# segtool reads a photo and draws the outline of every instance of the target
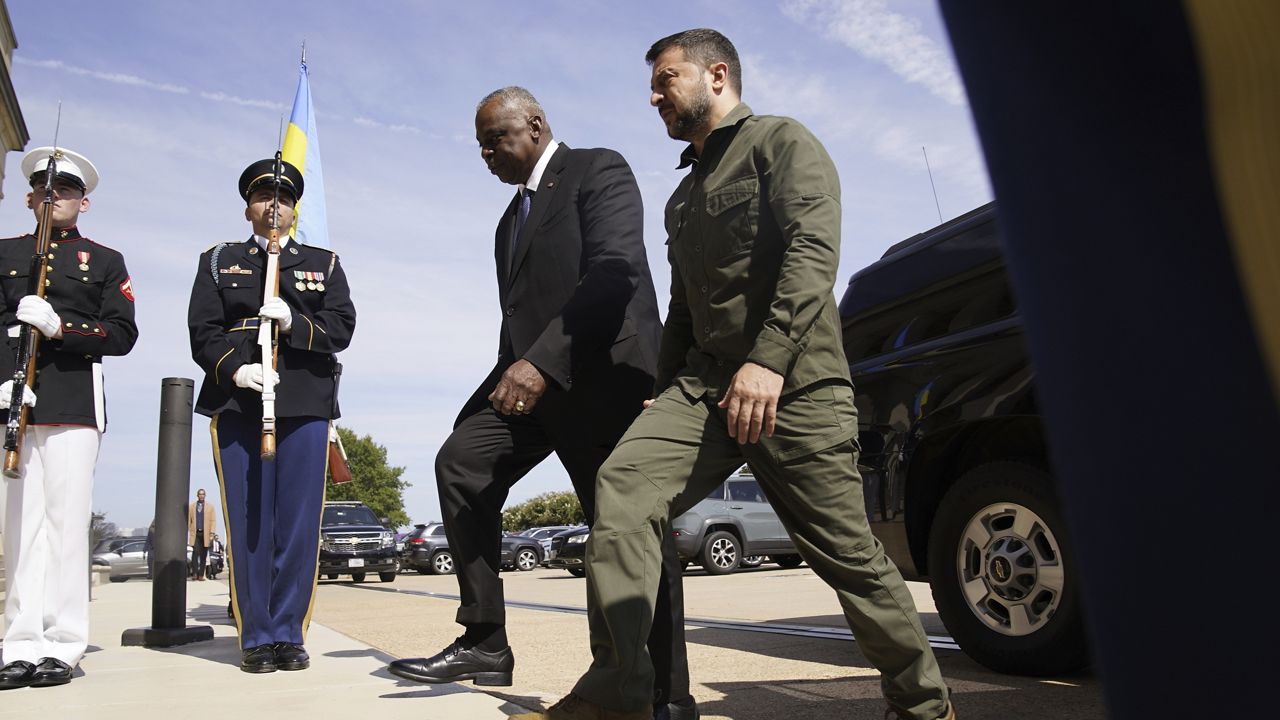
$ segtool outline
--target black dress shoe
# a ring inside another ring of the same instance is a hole
[[[279,670],[288,671],[303,670],[309,668],[309,656],[302,644],[282,642],[274,643],[275,661],[276,666]]]
[[[653,716],[653,720],[699,720],[700,714],[694,699],[690,697],[683,700],[655,706]]]
[[[389,665],[390,672],[396,676],[419,682],[430,683],[445,683],[472,679],[476,685],[491,686],[511,686],[514,657],[509,646],[495,653],[486,652],[478,648],[461,644],[463,638],[459,638],[438,654],[429,658],[419,658],[396,660]]]
[[[55,658],[41,658],[35,669],[34,679],[31,684],[34,687],[42,687],[67,684],[71,681],[73,667]]]
[[[274,646],[269,643],[244,650],[240,667],[242,671],[252,673],[263,673],[274,672],[277,668]]]
[[[0,670],[0,690],[14,689],[30,686],[35,679],[36,665],[26,661],[14,661],[4,665]]]

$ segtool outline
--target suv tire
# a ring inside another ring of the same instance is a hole
[[[381,582],[386,583],[394,582],[397,576],[398,572],[396,571],[389,571],[387,572],[380,572],[379,577]]]
[[[454,561],[450,552],[445,550],[435,552],[430,558],[431,572],[438,575],[451,574],[455,572]]]
[[[515,569],[519,571],[530,571],[536,568],[539,563],[537,552],[530,548],[526,547],[518,550],[515,557],[514,564]]]
[[[739,568],[756,568],[763,564],[765,559],[764,556],[753,555],[751,556],[745,556],[740,559],[739,564]]]
[[[803,558],[797,554],[772,555],[768,558],[781,567],[790,569],[799,567],[803,562]]]
[[[363,583],[366,577],[366,573],[362,572],[351,573],[351,578],[353,583]]]
[[[733,534],[726,531],[716,531],[709,534],[705,539],[700,557],[701,565],[708,574],[719,575],[731,573],[738,568],[741,557],[741,547],[739,541]]]
[[[1057,675],[1078,669],[1088,664],[1088,651],[1078,591],[1078,573],[1049,472],[1019,462],[995,462],[978,466],[965,473],[942,498],[929,540],[928,565],[933,595],[942,620],[963,650],[977,662],[997,672],[1036,676]]]

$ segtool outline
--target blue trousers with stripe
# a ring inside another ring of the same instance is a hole
[[[273,461],[263,462],[260,456],[261,419],[226,410],[213,419],[211,430],[227,527],[231,591],[242,649],[277,642],[303,643],[315,591],[327,456],[328,420],[314,417],[277,418],[277,455]]]

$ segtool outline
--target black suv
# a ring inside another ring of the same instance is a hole
[[[453,554],[449,547],[444,525],[438,522],[419,524],[405,537],[401,560],[404,566],[424,574],[452,574],[455,570]],[[534,570],[543,560],[544,552],[538,540],[523,536],[516,535],[500,537],[500,568],[524,571]]]
[[[384,527],[372,510],[362,503],[353,501],[325,502],[322,516],[319,561],[319,573],[333,580],[342,575],[350,575],[354,582],[363,582],[367,573],[374,572],[378,574],[382,582],[394,582],[399,569],[399,560],[395,546],[395,533]]]
[[[868,517],[891,558],[908,578],[929,580],[941,619],[960,646],[977,661],[997,671],[1036,675],[1058,674],[1083,667],[1088,659],[1073,555],[1050,469],[1045,431],[1034,391],[1034,375],[1023,342],[1023,326],[1012,297],[1001,252],[993,203],[895,245],[877,262],[853,275],[839,308],[859,417],[860,464]],[[1099,442],[1115,441],[1100,432]]]

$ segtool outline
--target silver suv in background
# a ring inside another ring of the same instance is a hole
[[[700,564],[708,574],[727,574],[741,567],[759,566],[766,558],[784,567],[798,567],[802,561],[776,513],[748,469],[744,468],[720,485],[705,499],[672,521],[673,535],[681,562]]]

